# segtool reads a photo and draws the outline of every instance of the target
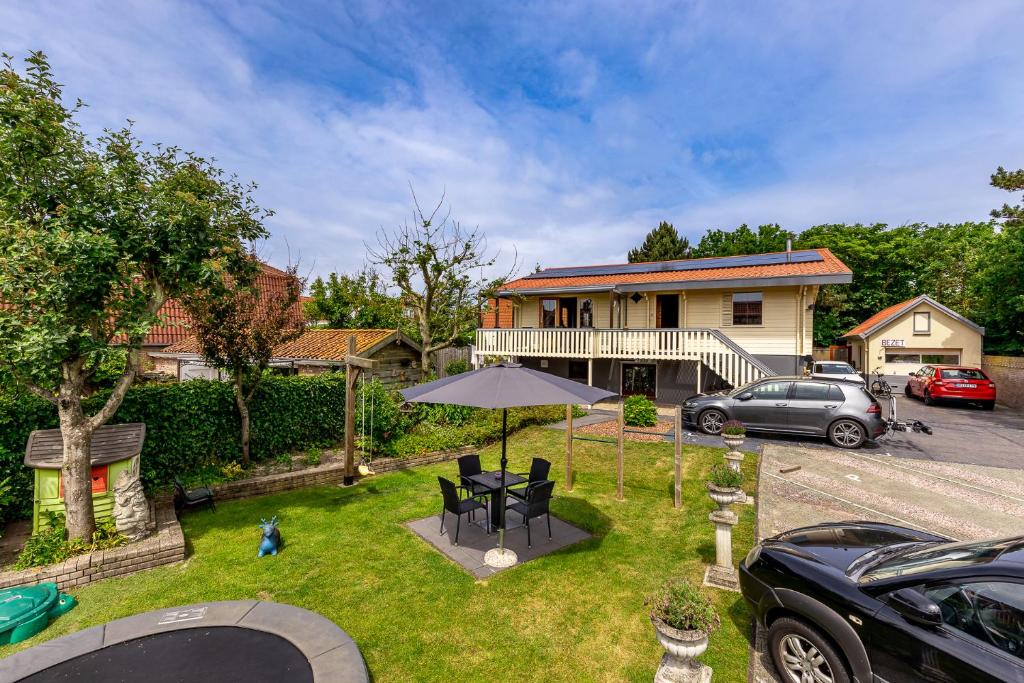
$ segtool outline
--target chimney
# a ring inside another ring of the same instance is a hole
[[[792,251],[792,238],[786,238],[786,244],[787,262],[791,262],[791,257],[790,255]]]

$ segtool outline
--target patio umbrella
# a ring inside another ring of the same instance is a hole
[[[547,373],[530,369],[511,363],[501,363],[408,388],[401,392],[406,401],[413,402],[452,404],[491,409],[502,409],[501,486],[504,491],[507,462],[507,412],[510,407],[564,404],[592,404],[617,394]],[[497,562],[509,564],[503,545],[503,536],[505,524],[505,495],[500,495],[499,558],[492,558]],[[506,551],[512,555],[511,564],[515,561],[513,553]]]

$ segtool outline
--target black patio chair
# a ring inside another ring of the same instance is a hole
[[[208,507],[215,512],[215,506],[214,495],[211,489],[207,487],[202,487],[190,490],[186,489],[184,485],[176,475],[173,480],[175,490],[174,503],[176,512],[180,513],[183,510],[204,507]]]
[[[527,530],[528,540],[528,547],[532,547],[532,542],[530,530],[530,520],[543,515],[547,515],[547,521],[549,540],[551,540],[551,527],[549,505],[554,485],[554,481],[543,481],[527,487],[526,497],[523,502],[514,502],[508,508],[522,515]]]
[[[449,512],[457,516],[457,524],[454,545],[458,545],[458,540],[462,514],[468,514],[472,522],[474,510],[483,509],[488,516],[489,514],[487,502],[482,502],[473,496],[468,487],[458,486],[444,477],[438,476],[443,499],[443,509],[441,515],[441,524],[439,533],[443,535],[444,527],[445,513]],[[459,495],[460,490],[466,491],[468,497],[464,498]],[[488,517],[488,527],[485,531],[489,534],[489,515]]]
[[[530,487],[534,485],[547,480],[551,465],[550,461],[536,457],[532,459],[530,470],[528,473],[517,473],[518,476],[527,477],[529,482],[524,486],[507,489],[508,493],[519,501],[525,501],[527,493]]]
[[[478,453],[458,457],[457,461],[461,485],[470,491],[473,497],[481,496],[489,493],[489,489],[471,480],[469,477],[483,473]]]

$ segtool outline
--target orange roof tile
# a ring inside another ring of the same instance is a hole
[[[168,299],[158,313],[163,320],[163,324],[151,328],[144,341],[144,346],[150,347],[170,345],[188,339],[191,335],[190,327],[191,320],[181,304],[176,299]],[[287,285],[287,278],[291,277],[286,272],[261,262],[261,273],[257,276],[256,283],[260,290],[266,292],[283,292]],[[305,322],[300,297],[300,301],[296,303],[293,314],[297,322]]]
[[[849,336],[858,335],[870,329],[879,323],[894,315],[922,297],[918,296],[883,309],[870,317],[849,331],[844,336]]]
[[[297,339],[280,345],[274,349],[274,358],[289,359],[344,361],[350,336],[356,336],[356,354],[363,353],[397,333],[396,329],[307,329]],[[163,353],[200,354],[199,344],[193,336],[162,349]],[[403,337],[404,342],[417,349],[415,343]]]
[[[724,267],[714,267],[686,270],[575,276],[541,277],[543,273],[509,282],[503,287],[503,291],[522,289],[535,289],[607,285],[612,286],[663,282],[704,281],[782,277],[851,274],[851,270],[828,249],[815,249],[823,258],[817,261]],[[689,263],[698,262],[703,259],[690,259]]]

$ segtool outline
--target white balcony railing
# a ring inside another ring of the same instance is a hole
[[[774,374],[770,369],[718,330],[694,328],[664,329],[528,328],[477,329],[476,352],[482,356],[608,359],[695,360],[703,362],[735,386]]]

